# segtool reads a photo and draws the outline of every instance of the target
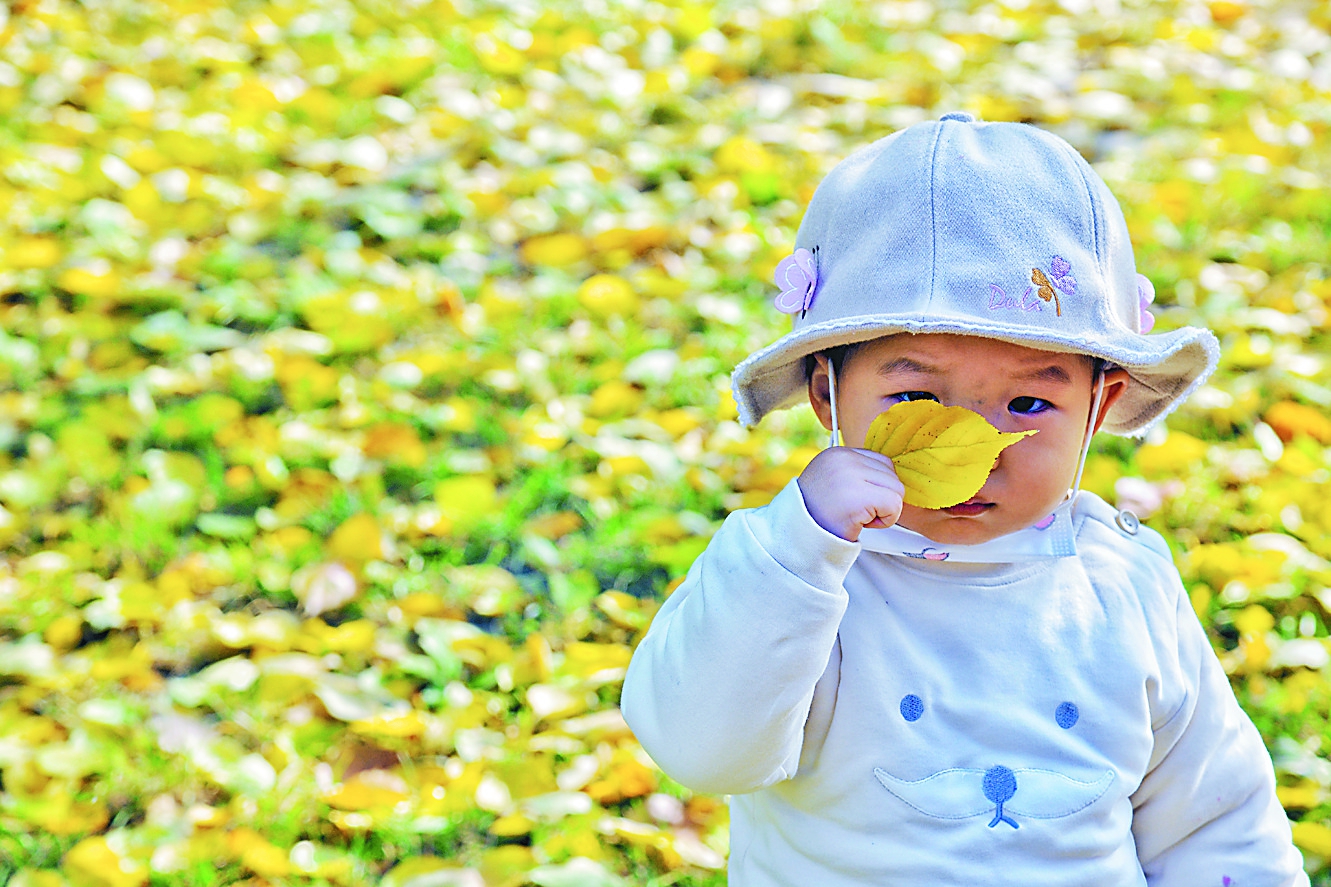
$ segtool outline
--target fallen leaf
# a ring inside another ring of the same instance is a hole
[[[1331,828],[1321,823],[1309,821],[1300,821],[1292,824],[1293,838],[1296,845],[1301,849],[1315,855],[1325,857],[1331,857]]]
[[[982,488],[999,454],[1009,446],[1036,432],[1032,430],[1016,433],[1000,432],[979,415],[962,407],[946,407],[934,401],[916,401],[897,404],[874,419],[866,435],[865,448],[888,455],[905,488],[904,503],[913,506],[934,509],[946,508],[967,501]]]
[[[83,840],[70,849],[64,859],[64,867],[77,883],[91,887],[142,887],[148,883],[149,874],[146,866],[117,852],[110,844],[106,836],[96,835]]]
[[[1288,443],[1299,436],[1308,436],[1322,444],[1331,444],[1331,418],[1323,411],[1310,406],[1290,401],[1283,401],[1273,405],[1265,414],[1264,420],[1277,434],[1283,442]]]
[[[411,794],[410,789],[401,776],[386,770],[371,769],[356,774],[337,787],[323,795],[323,799],[329,806],[346,811],[362,811],[393,807],[408,800]]]
[[[378,523],[372,515],[363,512],[351,516],[332,533],[326,545],[330,559],[360,565],[368,561],[383,557],[384,551],[382,532]]]

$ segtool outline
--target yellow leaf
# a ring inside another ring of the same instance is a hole
[[[656,604],[621,591],[611,590],[598,595],[594,601],[595,606],[615,624],[625,629],[638,630],[647,627]]]
[[[58,872],[47,870],[28,869],[19,869],[8,883],[8,887],[68,887],[68,881]]]
[[[589,311],[601,317],[616,315],[629,315],[637,309],[638,298],[631,284],[623,278],[613,274],[599,274],[587,279],[579,288],[577,294],[580,304]]]
[[[1331,828],[1323,824],[1309,821],[1292,822],[1293,840],[1299,848],[1312,854],[1324,857],[1331,856]]]
[[[493,835],[500,838],[513,837],[530,834],[534,826],[532,820],[521,814],[512,814],[498,818],[492,823],[488,830]]]
[[[331,559],[357,564],[381,558],[384,554],[380,528],[372,515],[362,512],[350,517],[333,532],[328,543],[328,553]]]
[[[1309,809],[1316,806],[1324,795],[1324,791],[1315,781],[1306,780],[1300,784],[1292,786],[1277,786],[1277,798],[1285,809],[1297,808],[1302,809]]]
[[[605,418],[630,414],[637,410],[642,403],[644,394],[641,388],[620,380],[612,380],[603,384],[594,391],[587,409],[589,415],[599,418]]]
[[[426,732],[427,726],[420,712],[412,709],[403,713],[382,713],[370,718],[351,722],[350,729],[356,734],[378,738],[409,738],[421,736]]]
[[[341,785],[321,797],[331,807],[349,811],[361,811],[373,809],[391,808],[410,799],[411,791],[403,778],[387,770],[372,769],[360,772],[348,779]]]
[[[714,158],[718,169],[723,172],[735,174],[750,172],[766,172],[771,170],[774,164],[772,156],[761,144],[742,136],[734,136],[721,145],[715,153]]]
[[[47,644],[63,652],[71,649],[80,642],[83,632],[83,620],[71,614],[65,614],[53,620],[46,628],[43,637]]]
[[[97,835],[82,840],[67,853],[64,859],[64,868],[67,874],[71,875],[76,883],[97,887],[142,887],[148,883],[148,869],[140,863],[121,856],[109,844],[105,836]]]
[[[701,426],[703,422],[702,413],[697,408],[689,407],[683,407],[663,411],[655,415],[652,420],[672,437],[677,439]]]
[[[330,652],[339,653],[367,653],[375,646],[375,623],[366,619],[352,620],[333,627],[320,619],[310,619],[302,626],[306,637],[300,646],[308,652],[321,654]]]
[[[721,57],[717,54],[704,49],[699,46],[691,46],[680,55],[680,63],[692,78],[699,79],[710,77],[721,64]]]
[[[362,449],[367,457],[419,468],[426,462],[428,454],[415,429],[405,423],[389,423],[376,425],[368,430]]]
[[[27,237],[17,241],[4,252],[5,263],[11,268],[20,269],[42,269],[51,267],[59,262],[61,255],[59,244],[51,237]]]
[[[521,73],[526,65],[526,60],[523,54],[508,44],[487,34],[478,34],[475,40],[475,49],[478,61],[485,70],[491,74],[514,75]]]
[[[259,876],[267,878],[281,878],[289,875],[292,871],[288,854],[252,829],[242,827],[230,834],[228,840],[232,853],[238,854],[242,865]]]
[[[434,487],[434,498],[444,516],[462,526],[470,526],[494,511],[498,499],[495,481],[491,478],[483,475],[465,475],[442,480]]]
[[[1288,443],[1298,436],[1310,437],[1322,444],[1331,444],[1331,419],[1322,411],[1310,406],[1290,401],[1284,401],[1275,404],[1268,410],[1263,418],[1284,442]]]
[[[478,867],[485,885],[516,885],[529,883],[524,875],[535,866],[535,859],[531,848],[515,844],[506,844],[484,850],[480,854]]]
[[[57,278],[57,285],[68,292],[85,295],[95,298],[108,298],[118,293],[121,285],[117,274],[105,263],[88,268],[78,267],[68,269]]]
[[[532,238],[524,243],[520,250],[521,260],[530,265],[560,267],[572,265],[586,258],[588,251],[588,244],[581,236],[569,233],[556,233]]]
[[[627,747],[619,747],[613,754],[608,770],[603,777],[595,780],[584,789],[597,803],[607,805],[628,798],[645,796],[656,790],[658,783],[657,773],[645,764]]]
[[[1197,202],[1196,187],[1189,183],[1177,180],[1170,181],[1156,185],[1154,189],[1154,199],[1150,202],[1158,208],[1170,219],[1177,224],[1181,224],[1193,211]]]
[[[611,644],[576,641],[566,642],[564,650],[565,658],[560,672],[584,679],[606,672],[620,673],[627,668],[632,650],[625,644]]]
[[[282,357],[278,363],[275,376],[287,402],[294,410],[305,411],[336,401],[341,375],[338,370],[305,356]]]
[[[1259,605],[1254,604],[1247,607],[1235,615],[1233,623],[1243,635],[1259,635],[1271,630],[1275,623],[1274,617],[1267,609]]]
[[[945,508],[964,502],[976,494],[983,486],[996,459],[1003,450],[1036,431],[1013,433],[999,432],[979,415],[962,407],[946,407],[934,401],[918,401],[897,404],[874,419],[866,437],[865,447],[888,456],[905,488],[904,502],[909,505],[933,509]]]
[[[676,12],[673,30],[685,43],[691,42],[713,27],[713,13],[708,4],[690,2],[679,5]]]
[[[1211,16],[1216,23],[1222,25],[1228,25],[1244,15],[1247,10],[1246,4],[1239,2],[1231,2],[1231,0],[1217,0],[1209,4]]]
[[[571,511],[558,511],[537,516],[529,519],[526,525],[526,530],[545,539],[558,540],[582,528],[584,521],[578,513]]]
[[[53,793],[48,791],[47,795],[33,805],[31,811],[25,814],[26,818],[51,834],[63,836],[89,833],[103,829],[109,820],[109,812],[104,805],[96,801],[84,802],[77,801],[64,792]]]
[[[292,873],[288,855],[277,846],[266,842],[253,844],[245,849],[241,857],[242,865],[259,875],[268,878],[282,878]]]

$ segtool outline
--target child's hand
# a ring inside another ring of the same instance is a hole
[[[896,474],[889,458],[873,451],[843,447],[823,449],[809,464],[797,480],[809,513],[822,528],[848,541],[857,541],[861,530],[866,527],[889,527],[897,522],[902,508],[904,488]]]

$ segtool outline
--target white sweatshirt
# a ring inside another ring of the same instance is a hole
[[[633,657],[624,686],[622,711],[643,745],[666,773],[695,790],[731,795],[731,887],[980,887],[999,884],[1026,887],[1299,887],[1309,884],[1275,793],[1271,762],[1253,725],[1239,707],[1184,592],[1164,541],[1145,526],[1133,535],[1117,526],[1113,508],[1083,492],[1075,510],[1077,556],[1003,565],[949,564],[874,553],[823,530],[809,515],[794,481],[766,507],[732,514],[661,610]]]

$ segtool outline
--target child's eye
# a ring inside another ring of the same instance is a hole
[[[1033,415],[1046,411],[1053,405],[1044,399],[1026,396],[1013,399],[1009,404],[1009,410],[1014,413],[1024,415]]]
[[[890,396],[889,399],[896,403],[926,400],[938,401],[937,397],[929,392],[919,391],[907,391],[897,393]]]

